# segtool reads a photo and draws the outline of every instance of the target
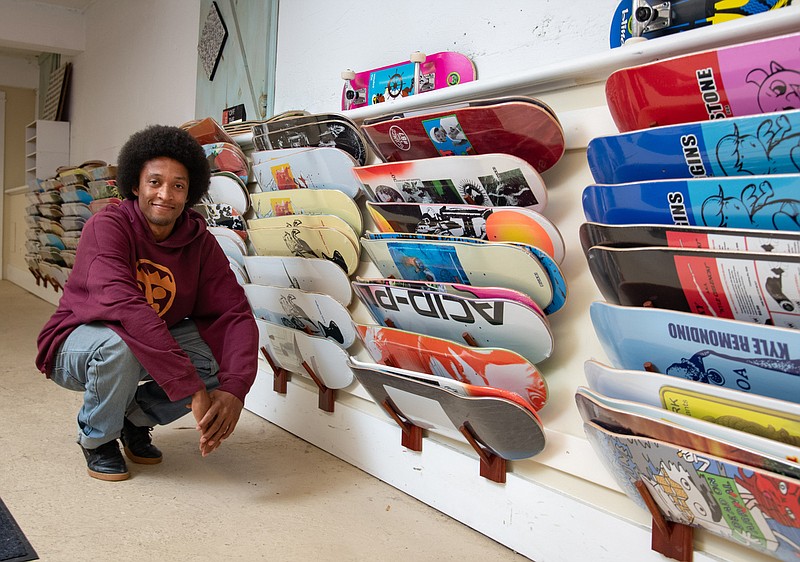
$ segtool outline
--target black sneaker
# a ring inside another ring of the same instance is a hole
[[[80,445],[87,462],[87,469],[90,476],[97,479],[108,481],[120,481],[129,478],[129,473],[125,461],[119,449],[118,441],[115,439],[94,449],[87,449]]]
[[[126,456],[135,463],[144,464],[159,464],[162,460],[162,453],[157,447],[153,445],[150,433],[151,427],[141,427],[133,425],[126,417],[123,427],[120,438],[123,444]]]

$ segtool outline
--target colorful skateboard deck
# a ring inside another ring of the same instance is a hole
[[[259,330],[259,349],[279,367],[294,373],[308,374],[303,365],[304,361],[328,388],[335,389],[345,388],[354,382],[354,376],[348,365],[346,352],[335,343],[327,339],[314,336],[257,318],[256,322]]]
[[[427,234],[473,238],[492,241],[504,241],[519,242],[540,248],[560,264],[565,257],[565,246],[562,236],[554,224],[542,215],[529,209],[518,207],[501,207],[495,208],[472,205],[427,204],[413,203],[375,203],[367,202],[367,208],[380,232],[393,232]]]
[[[795,478],[800,477],[800,465],[797,458],[789,459],[779,456],[767,455],[759,448],[744,447],[719,437],[709,435],[701,430],[687,428],[661,419],[658,414],[651,416],[631,410],[617,408],[610,405],[615,403],[624,405],[632,403],[609,399],[598,393],[583,387],[578,387],[575,400],[582,419],[619,434],[648,438],[688,447],[697,451],[760,468],[778,474]],[[723,427],[722,432],[734,438],[739,437],[741,432]],[[764,438],[760,438],[755,440],[758,445],[764,443]]]
[[[207,117],[201,120],[194,120],[183,124],[180,126],[195,138],[199,144],[204,145],[216,143],[226,143],[235,144],[230,135],[211,117]]]
[[[452,341],[427,335],[409,332],[393,328],[356,324],[356,330],[367,351],[374,361],[381,364],[451,379],[477,386],[488,386],[513,392],[526,399],[537,412],[547,403],[548,394],[546,382],[535,366],[515,352],[500,348],[475,348]]]
[[[247,273],[253,284],[299,289],[304,291],[325,294],[329,295],[346,307],[350,304],[352,297],[352,291],[349,279],[344,271],[334,263],[328,260],[311,258],[271,256],[245,256],[244,261]]]
[[[544,449],[545,439],[543,427],[534,410],[523,400],[512,393],[488,387],[473,387],[469,390],[482,395],[462,396],[431,381],[423,381],[412,377],[415,373],[407,371],[400,375],[400,370],[357,362],[351,358],[351,367],[356,377],[377,404],[389,403],[404,418],[416,426],[436,432],[461,441],[465,439],[462,430],[470,433],[475,440],[495,455],[508,460],[518,460],[533,457]]]
[[[658,127],[646,130],[592,139],[588,145],[587,158],[595,182],[611,184],[656,179],[800,173],[800,109],[783,112]]]
[[[255,317],[311,335],[327,338],[344,349],[350,347],[355,340],[355,330],[349,313],[345,307],[328,295],[317,293],[309,293],[298,289],[249,284],[243,287]]]
[[[229,172],[237,176],[243,182],[247,183],[249,175],[249,164],[246,157],[238,145],[225,142],[203,145],[204,150],[212,172]]]
[[[471,60],[464,55],[454,52],[439,52],[427,56],[419,64],[419,84],[415,93],[415,74],[417,70],[415,62],[409,60],[371,70],[350,74],[346,77],[342,93],[341,108],[347,110],[374,104],[394,101],[412,95],[472,81],[476,78],[475,68]]]
[[[637,402],[728,427],[791,445],[800,448],[800,404],[706,384],[656,373],[611,368],[594,361],[587,361],[584,365],[586,379],[591,389],[610,398]]]
[[[348,237],[339,231],[331,228],[310,228],[302,226],[280,229],[257,229],[249,232],[249,237],[257,255],[292,256],[307,258],[319,258],[331,261],[340,267],[350,276],[358,266],[359,256],[358,252]]]
[[[357,163],[347,152],[331,147],[315,147],[304,150],[275,150],[259,152],[259,163],[253,164],[253,175],[263,191],[271,191],[304,188],[315,189],[337,189],[344,192],[351,198],[355,198],[360,192],[360,184],[353,176],[353,168]]]
[[[611,364],[620,369],[642,370],[648,362],[660,373],[783,400],[800,401],[800,331],[668,310],[616,306],[602,302],[593,302],[590,307],[591,318],[596,334]]]
[[[636,487],[637,482],[643,482],[661,512],[668,521],[699,527],[736,543],[785,561],[796,560],[800,553],[800,524],[797,516],[800,481],[667,443],[646,439],[617,435],[588,422],[584,428],[589,441],[607,469],[627,495],[642,508],[646,506]]]
[[[289,215],[273,217],[251,219],[247,221],[248,230],[251,231],[265,229],[279,229],[283,230],[298,227],[303,227],[311,229],[326,228],[336,230],[344,234],[357,250],[359,249],[359,239],[349,224],[341,218],[335,215],[320,215]]]
[[[620,248],[653,246],[657,247],[702,248],[743,252],[788,253],[800,254],[800,232],[683,226],[655,225],[606,225],[595,223],[582,223],[578,233],[585,254],[592,246],[603,246]]]
[[[346,221],[353,229],[356,234],[360,235],[363,230],[363,223],[360,211],[356,203],[342,192],[337,190],[285,190],[287,191],[257,193],[252,196],[252,206],[256,218],[291,215],[313,215],[324,214],[335,215]]]
[[[530,164],[520,158],[506,154],[481,154],[461,157],[453,156],[377,164],[354,168],[354,173],[370,199],[377,202],[394,202],[468,204],[493,207],[515,206],[526,207],[542,212],[547,204],[547,191],[541,176]]]
[[[800,255],[669,248],[630,248],[624,249],[595,246],[587,254],[590,270],[601,292],[609,302],[631,306],[650,306],[764,324],[798,328],[800,324]]]
[[[352,285],[358,297],[365,305],[376,322],[381,325],[455,341],[462,341],[477,347],[499,347],[514,351],[534,364],[546,360],[553,353],[553,339],[548,322],[531,309],[516,302],[502,299],[478,299],[416,289],[353,281]]]
[[[383,277],[394,277],[402,279],[459,283],[469,285],[499,285],[519,291],[529,296],[545,311],[553,299],[553,289],[548,276],[539,260],[521,247],[505,245],[476,245],[463,242],[444,242],[409,240],[370,239],[362,238],[362,246]],[[513,269],[507,266],[511,263],[515,264]]]
[[[619,130],[623,132],[663,125],[759,114],[800,108],[800,34],[792,34],[663,60],[614,72],[607,80],[605,90],[610,112]]]
[[[385,161],[402,161],[441,156],[473,154],[506,153],[523,159],[540,173],[553,166],[563,155],[565,146],[561,125],[551,110],[535,100],[527,98],[482,100],[445,107],[433,108],[425,114],[393,114],[365,121],[361,128],[378,155]]]
[[[615,48],[626,43],[629,39],[641,37],[649,39],[729,21],[783,7],[791,4],[791,0],[743,0],[731,2],[721,2],[717,0],[676,0],[669,2],[663,2],[659,0],[622,0],[614,13],[610,30],[610,47]],[[642,12],[639,18],[635,17],[637,7],[651,10]]]
[[[785,175],[705,178],[681,180],[661,180],[613,185],[590,185],[585,188],[582,198],[584,213],[588,221],[610,224],[668,224],[768,230],[800,230],[800,174]]]

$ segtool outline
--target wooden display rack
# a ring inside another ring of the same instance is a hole
[[[327,387],[306,361],[302,361],[302,365],[317,387],[319,396],[318,401],[318,409],[331,413],[334,412],[334,406],[336,399],[336,390]],[[282,394],[286,394],[288,381],[290,372],[278,366],[267,351],[265,347],[261,347],[261,351],[273,372],[273,390],[277,393]]]

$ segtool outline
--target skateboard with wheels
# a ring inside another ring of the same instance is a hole
[[[385,365],[447,378],[476,386],[488,386],[516,393],[538,411],[547,403],[548,393],[546,382],[536,367],[523,357],[512,351],[500,348],[477,348],[461,344],[457,342],[428,335],[409,332],[395,328],[356,324],[356,331],[369,355],[375,362]]]
[[[795,174],[800,172],[800,109],[767,114],[663,126],[645,130],[595,138],[590,141],[587,150],[589,167],[596,182],[610,184],[660,179],[777,174]]]
[[[641,493],[649,496],[666,521],[700,528],[740,545],[785,561],[795,560],[800,554],[800,524],[797,517],[800,481],[674,444],[643,438],[620,435],[589,422],[583,425],[587,438],[604,465],[628,497],[644,509],[648,509]]]
[[[359,239],[349,224],[341,218],[335,215],[289,215],[273,217],[252,219],[247,221],[248,231],[267,229],[284,229],[298,227],[302,227],[312,229],[317,229],[324,228],[336,230],[345,235],[357,251],[359,247]]]
[[[352,291],[349,279],[344,271],[334,263],[328,260],[311,258],[278,256],[245,256],[244,261],[247,273],[252,283],[285,288],[293,288],[309,292],[320,293],[329,295],[346,307],[351,303]]]
[[[530,208],[541,213],[547,204],[547,191],[541,176],[530,164],[520,158],[506,154],[481,154],[468,156],[450,156],[377,164],[354,168],[354,172],[370,200],[377,202],[391,202],[468,204],[493,207],[512,206]]]
[[[348,153],[358,164],[363,166],[368,158],[368,150],[364,139],[357,126],[349,119],[341,115],[331,114],[314,114],[264,122],[253,126],[253,143],[258,151],[304,147],[335,147]]]
[[[619,131],[624,132],[656,126],[774,112],[800,108],[800,34],[791,34],[667,59],[616,71],[610,75],[606,83],[605,91],[609,109]]]
[[[367,202],[367,208],[380,232],[390,232],[427,234],[473,238],[484,240],[519,242],[540,248],[560,264],[565,256],[565,247],[563,239],[556,226],[544,216],[530,209],[518,207],[488,207],[473,205],[405,203],[377,203]]]
[[[375,151],[384,161],[391,162],[442,156],[498,153],[506,153],[523,159],[540,173],[552,167],[562,156],[565,148],[563,131],[559,121],[551,109],[534,98],[514,97],[475,101],[431,108],[425,112],[398,113],[365,120],[361,128]]]
[[[689,30],[730,21],[790,5],[792,0],[744,0],[732,2],[721,2],[717,0],[677,0],[671,1],[649,0],[622,0],[615,11],[610,30],[610,47],[615,48],[637,39],[651,39]]]
[[[440,52],[429,55],[416,51],[410,55],[409,60],[395,64],[357,73],[349,69],[340,73],[344,83],[341,105],[342,111],[375,104],[394,101],[408,96],[475,80],[476,74],[474,65],[468,57],[456,52]]]
[[[617,248],[650,247],[702,248],[731,251],[800,254],[800,232],[683,226],[657,225],[607,225],[595,223],[583,223],[579,230],[580,241],[585,254],[592,246],[603,246]]]
[[[247,158],[241,149],[237,144],[224,142],[220,142],[203,145],[204,150],[212,172],[229,172],[235,175],[245,183],[247,182],[250,174],[250,167]]]
[[[350,275],[355,272],[359,259],[359,252],[347,235],[333,228],[317,228],[301,226],[290,226],[281,228],[257,229],[249,231],[249,237],[257,255],[266,256],[296,256],[306,258],[318,258],[332,261]]]
[[[455,237],[415,234],[391,233],[373,233],[367,232],[363,238],[368,239],[393,240],[416,244],[421,248],[432,248],[447,245],[473,246],[479,252],[498,252],[487,248],[516,248],[521,250],[540,265],[546,275],[547,284],[550,288],[548,292],[551,293],[549,303],[543,304],[531,295],[537,303],[548,315],[558,311],[566,304],[567,294],[566,279],[554,259],[540,248],[518,242],[494,242],[461,237]],[[456,279],[432,279],[450,282],[463,282]],[[517,288],[512,285],[503,285],[512,288]],[[412,277],[412,279],[421,279],[421,277]],[[445,263],[445,268],[452,267]],[[537,278],[537,283],[544,281]]]
[[[351,368],[358,380],[376,403],[392,409],[396,415],[416,426],[462,441],[466,438],[470,443],[474,442],[494,455],[507,460],[518,460],[532,457],[542,451],[545,445],[545,434],[540,420],[529,404],[516,394],[489,387],[468,386],[466,392],[475,393],[467,395],[459,394],[435,381],[418,377],[416,372],[359,362],[351,358]]]
[[[305,292],[298,289],[249,284],[243,287],[255,317],[312,335],[327,338],[344,349],[350,347],[355,340],[355,330],[349,313],[345,307],[330,296],[325,294]]]
[[[533,310],[514,301],[494,298],[472,298],[425,290],[354,281],[352,285],[356,294],[367,308],[375,321],[381,325],[455,341],[464,341],[470,345],[478,347],[500,347],[514,351],[534,364],[546,360],[553,353],[553,338],[548,322]]]
[[[230,172],[216,172],[212,174],[209,185],[209,189],[206,197],[211,203],[218,204],[226,204],[234,208],[239,215],[245,215],[250,207],[251,203],[250,196],[245,183],[240,177]]]
[[[621,369],[640,370],[647,368],[663,374],[782,400],[800,401],[800,361],[796,350],[800,349],[800,331],[784,328],[668,310],[617,306],[602,302],[593,302],[590,307],[590,314],[594,329],[604,351],[613,366]]]
[[[800,404],[753,394],[747,395],[739,391],[651,372],[613,369],[595,361],[587,361],[584,365],[586,379],[590,388],[609,398],[632,401],[696,418],[795,446],[800,445]]]
[[[588,221],[610,224],[642,224],[687,225],[765,230],[800,230],[800,174],[787,175],[727,177],[646,181],[612,185],[590,185],[585,188],[582,198],[584,214]]]
[[[251,196],[253,211],[256,218],[265,218],[277,216],[296,215],[335,215],[341,218],[350,225],[355,233],[359,235],[363,232],[363,223],[359,207],[354,201],[341,191],[335,190],[308,190],[299,189],[273,192],[256,193]]]
[[[609,302],[629,306],[641,306],[668,309],[763,324],[796,328],[800,327],[800,255],[717,250],[656,247],[636,248],[613,248],[595,246],[587,252],[589,268],[600,291]]]
[[[357,163],[347,152],[331,147],[315,147],[303,149],[283,149],[257,152],[253,153],[253,174],[262,191],[271,191],[304,188],[317,189],[336,189],[344,192],[351,198],[355,198],[360,192],[360,184],[354,177],[352,169]]]

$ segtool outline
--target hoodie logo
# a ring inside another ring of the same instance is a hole
[[[169,310],[173,303],[176,292],[176,286],[174,276],[169,269],[161,265],[145,259],[141,259],[136,262],[137,276],[137,282],[140,289],[148,302],[160,317],[164,315]]]

